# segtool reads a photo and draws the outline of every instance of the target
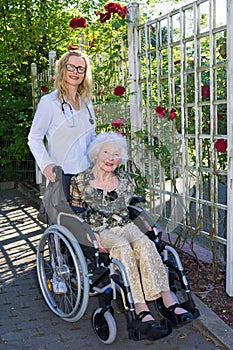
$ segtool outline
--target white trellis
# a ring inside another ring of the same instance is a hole
[[[145,23],[139,24],[139,7],[137,3],[128,4],[130,21],[128,28],[131,127],[132,131],[147,129],[150,146],[158,146],[162,153],[158,156],[155,151],[151,151],[145,146],[137,155],[136,159],[146,173],[150,175],[149,195],[152,213],[166,220],[168,232],[180,225],[185,231],[201,234],[214,244],[227,248],[227,293],[233,297],[233,262],[232,249],[233,245],[232,204],[232,129],[233,123],[230,117],[233,111],[232,99],[233,87],[233,61],[232,57],[233,49],[232,39],[233,29],[232,19],[233,11],[233,0],[200,0]],[[176,120],[167,122],[156,117],[155,108],[165,104],[168,109],[174,108],[179,115]],[[217,152],[216,143],[219,139],[223,145],[228,142],[227,152]],[[166,154],[166,146],[170,159],[170,166],[166,167],[161,160]],[[223,15],[219,16],[220,10]]]

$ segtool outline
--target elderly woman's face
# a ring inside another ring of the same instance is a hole
[[[103,170],[108,172],[113,171],[115,170],[120,163],[121,159],[121,150],[117,146],[110,143],[104,143],[101,147],[96,159],[96,164]]]

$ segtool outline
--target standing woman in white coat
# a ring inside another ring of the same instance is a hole
[[[87,55],[79,51],[69,51],[62,56],[56,63],[55,70],[55,90],[47,95],[42,96],[37,108],[28,137],[28,144],[33,155],[39,167],[46,179],[52,182],[55,182],[55,175],[53,171],[54,166],[60,166],[64,172],[63,184],[66,198],[68,198],[69,184],[70,179],[73,175],[81,172],[88,168],[90,164],[87,152],[87,148],[95,136],[95,120],[94,111],[91,98],[92,80],[92,75],[90,61]],[[46,147],[44,142],[46,138]]]

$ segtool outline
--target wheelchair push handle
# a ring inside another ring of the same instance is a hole
[[[58,180],[62,180],[62,176],[63,172],[62,168],[59,166],[54,166],[53,169],[54,175],[55,173],[56,178],[55,182],[60,181]]]

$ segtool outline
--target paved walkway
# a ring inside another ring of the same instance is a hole
[[[115,314],[118,327],[118,337],[112,345],[105,345],[99,342],[95,335],[91,326],[90,315],[97,306],[97,298],[90,298],[87,312],[80,321],[73,323],[66,322],[60,319],[49,310],[43,299],[38,285],[35,266],[37,244],[44,230],[44,225],[37,221],[37,211],[35,203],[31,201],[28,191],[26,191],[27,197],[23,196],[21,192],[15,189],[0,190],[0,275],[1,279],[0,298],[0,350],[46,350],[50,349],[59,350],[70,349],[74,350],[81,349],[100,349],[108,348],[112,350],[144,349],[175,350],[214,350],[233,349],[233,331],[198,299],[195,300],[202,316],[186,327],[174,331],[168,337],[155,341],[143,341],[137,342],[128,339],[124,314]]]

